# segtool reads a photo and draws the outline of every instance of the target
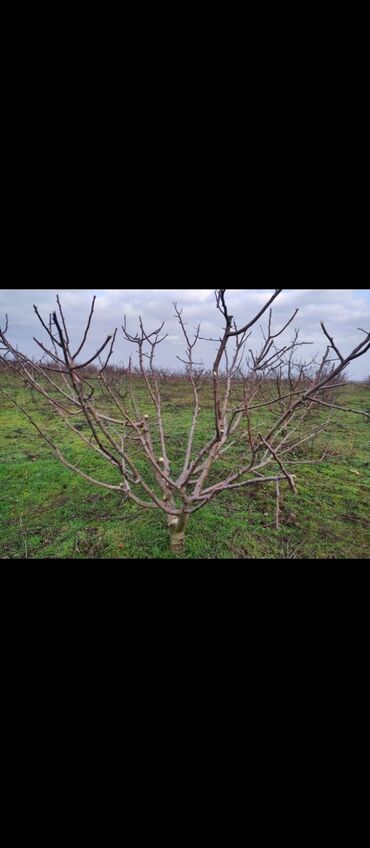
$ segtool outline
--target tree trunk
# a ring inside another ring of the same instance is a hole
[[[185,549],[185,532],[183,531],[181,532],[171,531],[170,540],[171,538],[171,549],[172,553],[179,555],[184,553]]]
[[[169,527],[172,553],[179,555],[184,553],[185,549],[185,537],[186,529],[189,519],[189,514],[182,514],[178,519],[171,516],[169,520]]]

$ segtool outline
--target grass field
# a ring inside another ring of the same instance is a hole
[[[281,530],[273,529],[275,503],[274,492],[268,488],[224,493],[191,518],[187,535],[185,559],[368,559],[370,546],[370,420],[361,416],[336,413],[328,431],[322,434],[314,447],[308,441],[301,460],[316,458],[326,447],[328,454],[324,464],[296,466],[298,496],[284,488]],[[142,511],[130,504],[123,504],[120,495],[97,488],[62,466],[47,443],[41,439],[25,416],[0,391],[0,559],[172,559],[165,515],[158,511]],[[59,418],[22,384],[13,381],[11,388],[14,398],[41,422],[69,459],[86,471],[108,482],[118,482],[115,470],[96,454],[89,453],[81,441],[65,428]],[[164,417],[173,466],[180,462],[191,410],[180,380],[169,392],[164,404]],[[338,391],[337,402],[370,411],[370,388],[351,383]],[[206,398],[199,421],[198,444],[207,439],[212,431],[212,404]],[[233,468],[240,458],[231,450],[224,458],[224,471]],[[9,392],[9,379],[0,375],[0,384]],[[326,418],[326,411],[317,411],[317,421]],[[145,464],[139,469],[145,473]]]

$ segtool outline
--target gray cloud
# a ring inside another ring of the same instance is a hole
[[[73,345],[78,345],[88,314],[92,297],[96,293],[97,299],[90,340],[85,349],[91,356],[108,333],[123,323],[123,315],[127,314],[127,327],[134,335],[138,325],[138,315],[142,316],[145,328],[150,332],[166,320],[166,331],[170,334],[158,353],[157,364],[172,368],[181,366],[176,357],[183,354],[183,339],[174,315],[173,300],[183,309],[183,317],[190,332],[201,322],[203,337],[219,338],[224,320],[216,310],[213,289],[60,289],[3,289],[0,293],[0,324],[4,324],[5,312],[9,317],[9,339],[28,355],[36,355],[40,350],[33,341],[33,335],[43,342],[45,334],[33,310],[33,304],[37,305],[42,315],[46,318],[55,307],[56,293],[60,293]],[[315,342],[310,351],[323,351],[326,345],[320,327],[320,320],[324,321],[345,354],[363,338],[357,327],[370,331],[370,290],[350,289],[345,290],[325,289],[295,289],[287,288],[274,304],[274,326],[279,327],[285,322],[297,306],[300,310],[293,326],[301,328],[301,340]],[[273,289],[268,286],[264,289],[229,289],[227,297],[229,310],[236,317],[239,324],[245,323],[267,300]],[[362,379],[370,375],[370,354],[354,363],[348,374],[355,379]],[[202,360],[207,367],[212,366],[216,344],[201,341],[197,350],[197,361]],[[125,363],[132,349],[119,332],[113,362]],[[257,326],[250,341],[257,347],[261,336]]]

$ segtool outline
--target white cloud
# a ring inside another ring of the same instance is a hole
[[[201,321],[203,337],[218,338],[222,332],[223,320],[215,305],[214,289],[100,289],[51,289],[19,290],[3,289],[0,293],[0,325],[4,324],[5,312],[9,315],[9,339],[27,354],[36,354],[39,350],[33,341],[33,335],[43,342],[44,332],[33,310],[33,304],[37,305],[45,318],[56,306],[56,293],[60,293],[70,331],[71,343],[77,346],[85,325],[93,295],[97,296],[96,307],[92,325],[90,341],[86,346],[87,354],[92,355],[110,331],[116,327],[120,328],[126,313],[129,331],[135,334],[138,324],[138,315],[142,316],[146,330],[152,332],[166,319],[166,331],[169,335],[158,353],[157,364],[175,368],[179,366],[176,355],[181,354],[182,337],[174,313],[173,301],[183,310],[183,318],[190,334]],[[370,329],[370,290],[352,289],[312,289],[286,288],[273,304],[274,326],[278,327],[285,322],[297,306],[300,311],[292,326],[301,327],[302,340],[315,342],[314,350],[324,350],[326,343],[319,325],[322,319],[345,355],[364,337],[357,328]],[[267,286],[263,288],[226,290],[229,310],[241,325],[251,318],[269,298],[274,288]],[[356,379],[364,378],[370,374],[370,354],[353,364],[349,375]],[[197,360],[202,359],[206,366],[211,366],[216,344],[200,341],[197,351]],[[132,350],[119,331],[113,362],[125,362]],[[251,340],[258,346],[260,339],[259,324],[263,323],[263,318],[255,329]]]

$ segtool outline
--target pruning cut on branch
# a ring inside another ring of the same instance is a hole
[[[163,398],[170,396],[171,377],[157,366],[158,348],[168,337],[163,323],[150,333],[139,316],[137,330],[130,333],[125,316],[122,328],[123,338],[137,351],[138,365],[134,368],[132,356],[118,378],[110,364],[117,340],[116,328],[92,355],[81,356],[92,328],[96,301],[94,296],[80,342],[73,351],[61,299],[57,296],[57,309],[46,320],[34,305],[35,314],[46,334],[46,341],[35,340],[43,355],[37,362],[14,348],[8,337],[8,317],[0,334],[0,359],[9,371],[19,375],[61,419],[70,432],[112,467],[111,482],[87,472],[65,455],[57,443],[34,416],[14,399],[11,391],[2,390],[27,417],[61,462],[91,484],[118,493],[141,509],[162,511],[167,519],[173,553],[183,553],[187,526],[192,515],[222,493],[255,491],[271,486],[276,496],[275,527],[280,528],[282,518],[281,505],[284,486],[297,494],[297,477],[290,469],[301,462],[300,447],[324,431],[337,411],[370,417],[369,412],[341,406],[331,394],[342,383],[344,373],[350,363],[370,351],[370,333],[360,330],[365,336],[350,354],[344,355],[323,322],[321,326],[328,345],[321,361],[303,361],[298,357],[309,342],[300,340],[299,330],[294,329],[289,339],[286,335],[298,315],[297,309],[280,325],[275,326],[272,305],[284,290],[276,288],[256,314],[237,318],[229,312],[227,289],[216,289],[215,295],[216,308],[224,322],[219,340],[209,339],[209,344],[216,345],[212,373],[208,374],[197,356],[197,346],[202,340],[200,323],[190,333],[182,310],[175,302],[174,309],[184,343],[184,353],[178,359],[184,368],[182,379],[188,382],[191,392],[192,415],[179,457],[179,441],[174,454],[172,434]],[[213,421],[205,438],[201,393],[211,387]],[[258,323],[266,315],[267,325],[261,327],[262,343],[253,346],[250,339]],[[329,408],[330,414],[325,423],[316,419],[321,407]]]

